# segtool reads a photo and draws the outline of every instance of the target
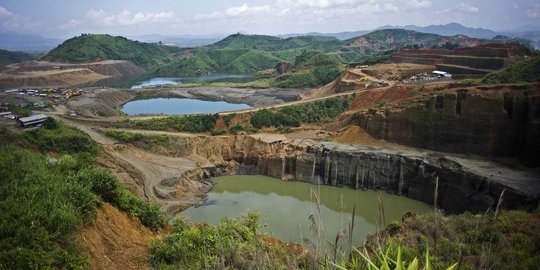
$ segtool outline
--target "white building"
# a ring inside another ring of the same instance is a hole
[[[438,77],[451,79],[452,77],[452,75],[450,73],[442,71],[441,71],[436,70],[432,72],[432,74]]]

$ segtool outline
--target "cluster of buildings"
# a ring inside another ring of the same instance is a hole
[[[5,104],[1,104],[0,109],[0,117],[6,118],[11,120],[15,120],[22,127],[32,127],[39,126],[44,122],[47,120],[48,116],[47,116],[43,114],[33,114],[27,117],[20,116],[13,112],[9,110],[9,107]],[[45,105],[43,105],[44,109]]]
[[[431,81],[438,80],[448,79],[452,79],[452,74],[449,73],[444,71],[434,70],[431,74],[425,73],[418,74],[402,80],[402,83],[414,83]]]

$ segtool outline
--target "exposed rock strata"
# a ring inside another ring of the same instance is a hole
[[[456,153],[469,153],[492,157],[517,157],[525,164],[531,166],[539,166],[540,138],[540,93],[538,85],[517,85],[515,86],[500,86],[454,89],[438,91],[413,100],[409,100],[391,108],[373,109],[358,114],[357,123],[371,135],[376,138],[411,146]]]
[[[493,210],[502,191],[506,189],[502,206],[511,209],[520,208],[532,210],[537,207],[540,196],[540,182],[537,174],[521,171],[516,171],[488,161],[460,158],[433,152],[401,151],[366,146],[331,143],[320,144],[310,141],[297,141],[289,142],[278,140],[267,142],[248,136],[239,137],[199,138],[194,143],[196,152],[213,160],[214,164],[225,164],[234,174],[257,174],[266,175],[286,180],[292,180],[336,186],[346,186],[357,189],[379,189],[428,203],[433,204],[435,185],[437,177],[439,182],[437,206],[448,213],[458,213],[466,211],[483,212],[489,208]],[[204,145],[212,145],[212,147],[200,147]]]

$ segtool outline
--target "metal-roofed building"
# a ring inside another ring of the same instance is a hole
[[[22,127],[26,127],[35,126],[40,124],[47,120],[48,116],[42,114],[38,114],[32,116],[20,118],[17,120]]]
[[[450,78],[452,78],[452,75],[450,73],[443,71],[436,70],[431,73],[439,77]]]

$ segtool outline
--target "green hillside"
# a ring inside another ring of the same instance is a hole
[[[513,64],[499,71],[486,75],[482,80],[483,83],[508,83],[531,82],[540,82],[540,55],[538,55],[533,57]]]
[[[362,54],[367,55],[387,50],[406,47],[424,47],[428,48],[446,46],[450,46],[457,47],[466,45],[472,42],[488,43],[493,41],[471,38],[464,36],[441,36],[436,34],[424,33],[409,30],[397,29],[386,29],[375,31],[362,36],[346,40],[348,45],[354,47],[362,48],[365,53]]]
[[[183,58],[178,59],[169,65],[158,68],[153,72],[157,75],[164,76],[173,76],[192,75],[215,72],[234,73],[250,73],[273,68],[280,62],[286,62],[293,63],[297,56],[301,55],[303,51],[318,51],[317,55],[324,52],[334,54],[338,53],[342,50],[346,51],[345,42],[332,37],[322,37],[310,36],[296,37],[284,39],[272,36],[235,34],[211,45],[205,46],[195,49],[191,55]],[[340,62],[345,61],[338,57]]]
[[[276,82],[275,85],[279,87],[289,88],[304,87],[313,87],[326,84],[332,81],[341,74],[344,68],[343,59],[335,54],[324,53],[319,51],[308,51],[306,50],[296,57],[290,72],[288,72],[276,78]]]
[[[250,49],[266,51],[277,51],[295,49],[311,49],[325,51],[336,51],[343,47],[346,43],[336,38],[332,37],[308,36],[293,37],[285,39],[273,36],[255,35],[249,35],[235,34],[211,45],[204,46],[209,49],[230,49],[234,50],[241,49]]]
[[[154,74],[162,76],[177,76],[194,75],[219,72],[226,73],[246,74],[270,68],[274,68],[276,64],[285,60],[279,58],[268,52],[256,50],[242,49],[221,49],[209,50],[201,48],[195,51],[191,56],[178,59],[168,65],[155,69]]]
[[[0,66],[3,66],[15,63],[23,62],[32,60],[36,58],[36,56],[37,55],[23,52],[1,50],[0,48]]]
[[[125,60],[130,61],[137,65],[145,68],[170,63],[172,59],[171,53],[180,50],[177,48],[169,47],[160,45],[129,40],[123,37],[106,35],[83,34],[83,35],[76,37],[67,40],[44,56],[43,59],[54,61],[83,62],[95,61],[98,58],[105,60]]]

